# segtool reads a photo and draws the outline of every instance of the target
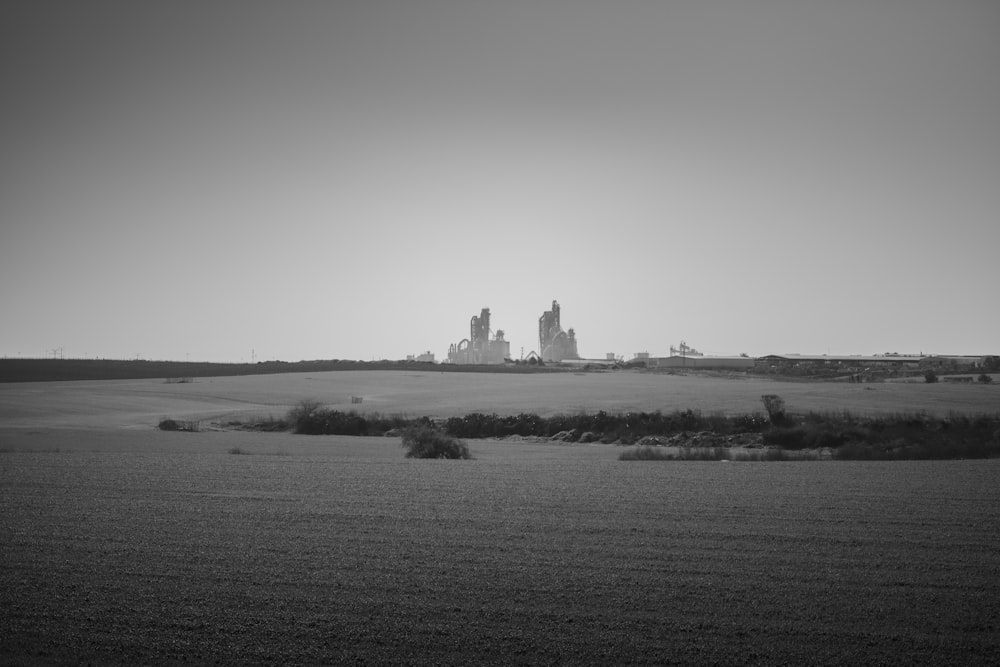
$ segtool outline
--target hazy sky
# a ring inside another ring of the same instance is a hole
[[[537,318],[558,299],[564,328],[575,327],[583,356],[664,354],[682,339],[705,353],[1000,353],[1000,3],[991,0],[585,1],[366,0],[353,2],[7,1],[0,6],[0,355],[44,356],[61,346],[65,356],[232,361],[255,359],[398,358],[428,350],[443,359],[449,344],[469,336],[469,318],[488,306],[516,356],[537,348]]]

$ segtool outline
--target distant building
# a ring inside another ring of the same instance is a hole
[[[551,361],[558,362],[566,360],[575,360],[580,358],[577,347],[574,329],[570,328],[567,332],[562,330],[560,319],[560,307],[557,301],[553,300],[551,310],[545,311],[539,319],[539,348],[541,358],[547,362]]]
[[[755,360],[749,357],[737,356],[707,356],[699,354],[695,356],[674,355],[667,357],[646,358],[648,368],[692,369],[733,370],[748,370],[754,368]]]
[[[967,370],[980,368],[986,366],[987,357],[983,356],[953,355],[934,355],[921,358],[920,365],[921,368],[941,370]]]
[[[435,363],[435,356],[431,351],[427,351],[423,353],[418,355],[407,355],[407,361],[424,362]]]
[[[609,368],[619,366],[618,360],[614,358],[596,359],[576,358],[578,359],[564,359],[557,363],[562,365],[574,367],[592,367]]]
[[[680,348],[670,347],[670,355],[673,356],[687,357],[698,356],[705,356],[696,349],[690,346],[688,346],[686,342],[682,340],[679,347]]]
[[[490,308],[483,308],[479,316],[473,316],[470,321],[470,337],[450,346],[448,356],[448,362],[456,364],[503,364],[510,356],[510,343],[504,339],[504,330],[497,330],[494,337],[490,338]]]
[[[783,355],[765,355],[756,359],[755,369],[767,373],[778,373],[809,374],[835,371],[845,373],[858,373],[912,369],[920,368],[925,356],[890,354],[884,355],[815,355],[785,354]]]

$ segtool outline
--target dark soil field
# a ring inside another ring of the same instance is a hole
[[[69,383],[29,384],[0,395],[0,663],[5,664],[717,664],[996,664],[1000,651],[1000,460],[924,462],[622,462],[618,446],[470,440],[474,461],[406,460],[398,438],[359,438],[223,431],[188,433],[155,431],[156,416],[188,418],[232,411],[276,411],[325,384],[331,403],[355,393],[412,414],[427,404],[448,407],[439,386],[406,378],[362,386],[364,377],[331,391],[332,381],[272,377],[262,390],[249,384]],[[554,410],[588,407],[586,391],[508,393],[482,379],[479,410],[500,396],[512,410],[538,395]],[[620,387],[616,398],[590,388],[596,401],[642,402],[643,392]],[[444,397],[462,395],[461,409],[476,403],[475,397],[454,389]],[[806,390],[790,383],[782,395],[806,397]]]

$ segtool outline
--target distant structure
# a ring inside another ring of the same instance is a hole
[[[575,360],[580,358],[578,352],[574,329],[570,328],[567,333],[562,330],[560,320],[560,307],[557,301],[553,300],[551,310],[545,311],[539,319],[539,349],[541,358],[545,361],[559,362],[565,360]]]
[[[730,370],[728,371],[748,370],[754,367],[755,361],[746,355],[737,356],[715,355],[707,356],[682,340],[679,347],[670,346],[670,357],[651,357],[647,352],[643,358],[649,368]]]
[[[503,364],[510,356],[510,343],[505,340],[503,330],[497,330],[494,337],[490,338],[490,308],[483,308],[479,316],[472,316],[470,323],[470,336],[450,346],[448,354],[448,362],[456,364]]]
[[[755,360],[749,357],[739,356],[726,356],[718,355],[708,356],[700,354],[695,356],[679,355],[672,355],[668,357],[650,357],[646,360],[648,368],[685,369],[694,370],[701,369],[724,370],[736,371],[741,370],[745,371],[754,368]]]
[[[407,355],[406,359],[407,361],[435,363],[435,356],[431,351],[427,351],[418,355]]]
[[[697,357],[704,356],[701,352],[690,346],[688,346],[686,342],[682,340],[679,348],[670,347],[670,356],[691,357]]]

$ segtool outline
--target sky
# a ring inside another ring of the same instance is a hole
[[[49,356],[224,361],[399,358],[430,351],[443,360],[449,345],[469,336],[469,318],[490,307],[492,329],[504,331],[514,358],[538,349],[538,317],[558,299],[564,329],[574,328],[584,357],[665,355],[682,340],[706,354],[1000,354],[1000,75],[1000,3],[984,0],[676,0],[526,0],[206,1],[7,0],[0,16],[0,357]]]

